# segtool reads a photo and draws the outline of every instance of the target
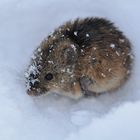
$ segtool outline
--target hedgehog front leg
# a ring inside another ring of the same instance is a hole
[[[84,76],[80,78],[80,85],[84,96],[87,97],[92,96],[96,96],[99,94],[95,92],[89,90],[88,87],[92,84],[93,84],[94,81],[93,81],[89,78],[86,76]]]
[[[77,99],[83,96],[80,84],[77,80],[77,82],[73,82],[72,89],[73,87],[73,95],[72,93],[73,98]]]

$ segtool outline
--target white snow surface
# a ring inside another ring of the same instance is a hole
[[[140,79],[139,75],[140,69],[140,41],[139,37],[140,31],[140,10],[139,6],[140,4],[139,0],[76,0],[41,0],[37,1],[29,0],[0,0],[0,140],[79,140],[139,140],[140,138]],[[89,16],[94,16],[105,17],[113,21],[127,36],[131,41],[133,45],[133,49],[135,56],[135,63],[132,76],[128,83],[120,90],[113,94],[106,94],[96,98],[89,98],[77,100],[73,100],[68,98],[54,95],[35,97],[28,96],[25,91],[25,85],[24,72],[28,65],[34,49],[38,46],[42,39],[45,37],[58,26],[68,20],[78,17],[86,17]]]

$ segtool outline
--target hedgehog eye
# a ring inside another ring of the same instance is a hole
[[[52,73],[48,73],[47,75],[46,73],[45,80],[52,80],[53,78],[53,74]]]

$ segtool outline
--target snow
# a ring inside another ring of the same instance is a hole
[[[86,37],[90,37],[89,34],[86,34]]]
[[[120,42],[123,43],[126,41],[123,39],[119,39]]]
[[[105,78],[107,76],[103,73],[101,73],[101,76]]]
[[[94,139],[100,140],[102,139],[109,140],[107,139],[111,140],[115,139],[116,140],[118,139],[123,140],[123,139],[127,140],[131,140],[136,139],[136,140],[140,138],[139,130],[137,126],[140,115],[138,113],[140,110],[139,105],[140,107],[140,103],[139,102],[135,104],[129,103],[127,105],[123,105],[120,109],[119,107],[115,112],[114,110],[112,111],[113,113],[108,115],[103,118],[93,118],[91,122],[88,126],[85,127],[76,134],[71,134],[70,137],[67,138],[67,140],[74,140],[81,139],[79,140]],[[79,121],[78,119],[77,122]],[[103,132],[101,131],[104,130]]]
[[[74,35],[77,36],[78,32],[76,31],[75,30]]]
[[[55,63],[52,61],[48,61],[48,63],[53,64]]]
[[[42,0],[38,1],[28,0],[1,0],[0,3],[0,51],[0,125],[0,140],[44,140],[48,139],[53,140],[88,140],[92,139],[97,140],[119,140],[117,139],[124,140],[140,140],[140,134],[139,132],[140,128],[140,80],[139,75],[140,67],[140,47],[139,34],[140,30],[139,25],[140,19],[139,0],[119,0],[115,1],[109,0],[85,0],[77,1],[73,0],[69,1],[61,0]],[[24,73],[30,61],[34,49],[36,49],[42,39],[48,35],[52,30],[66,21],[78,17],[85,17],[87,16],[98,16],[105,17],[115,22],[118,27],[126,34],[133,44],[135,56],[135,62],[132,76],[125,86],[114,94],[107,94],[97,97],[74,100],[63,97],[53,94],[34,97],[27,95],[25,91],[26,89],[25,84]]]
[[[120,56],[119,52],[117,50],[116,52],[117,56]]]
[[[108,70],[110,73],[112,69],[110,68]]]
[[[73,44],[71,44],[71,49],[72,47],[75,52],[76,50],[76,46]]]
[[[92,49],[96,50],[98,48],[95,47]]]
[[[112,48],[115,48],[115,44],[110,44],[111,49]]]

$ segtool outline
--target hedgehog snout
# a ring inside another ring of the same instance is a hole
[[[39,92],[40,86],[40,82],[36,80],[31,80],[31,82],[30,80],[28,84],[29,86],[28,90],[27,88],[27,93],[30,95],[38,95],[40,91]]]
[[[33,84],[33,82],[29,82],[30,87],[27,91],[27,94],[30,95],[39,95],[40,93],[40,91],[39,84],[40,86],[39,81],[35,81]]]
[[[39,81],[35,81],[34,83],[32,82],[30,82],[30,85],[31,87],[36,89],[39,88],[39,84],[40,86]]]

